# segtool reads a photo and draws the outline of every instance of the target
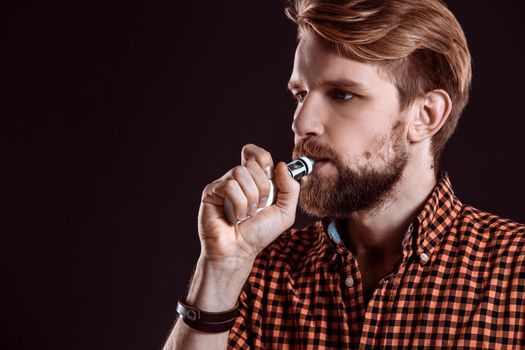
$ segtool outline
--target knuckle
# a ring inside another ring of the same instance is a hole
[[[258,155],[258,159],[260,160],[261,164],[268,165],[273,163],[272,158],[269,152],[268,152],[265,151]]]
[[[246,164],[246,167],[249,171],[251,175],[254,179],[256,181],[260,181],[267,178],[266,177],[264,171],[264,170],[256,160],[251,160],[250,162]]]
[[[253,169],[257,168],[258,166],[258,164],[256,160],[252,159],[248,159],[245,163],[244,165],[248,168]]]
[[[242,149],[243,154],[244,153],[248,151],[249,151],[255,147],[257,147],[254,144],[250,143],[249,144],[245,144]]]
[[[243,146],[242,153],[244,159],[246,160],[255,158],[258,159],[261,154],[268,153],[267,151],[260,147],[254,144],[245,144],[247,145]]]
[[[210,183],[206,185],[203,190],[203,194],[207,193],[212,192],[213,185],[215,184],[212,183]]]
[[[244,166],[239,165],[239,166],[234,167],[232,171],[232,175],[234,178],[238,178],[244,175],[245,171],[246,170]]]
[[[250,143],[243,146],[241,153],[241,158],[245,160],[249,158],[258,152],[257,151],[258,147],[255,145]]]
[[[204,187],[204,188],[201,195],[201,200],[203,200],[207,197],[212,195],[213,193],[213,184],[209,184]]]
[[[230,194],[231,194],[236,190],[237,186],[237,182],[234,180],[232,179],[230,179],[226,181],[224,185],[225,191]]]

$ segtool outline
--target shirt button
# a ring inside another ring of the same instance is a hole
[[[353,278],[349,277],[345,280],[345,285],[348,287],[352,287],[354,285],[354,281]]]
[[[420,260],[424,263],[426,263],[429,259],[428,255],[425,253],[421,253],[419,257],[420,257]]]

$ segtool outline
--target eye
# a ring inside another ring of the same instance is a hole
[[[354,96],[354,94],[350,92],[338,89],[335,89],[330,92],[330,95],[333,99],[341,101],[347,101],[353,98]]]
[[[297,93],[291,92],[293,100],[294,100],[298,103],[302,103],[306,97],[306,93],[307,94],[305,91],[301,91],[299,92],[295,92]]]
[[[306,98],[306,91],[302,91],[296,92],[290,91],[291,95],[292,93],[292,98],[295,102],[299,103],[303,103],[305,98]]]

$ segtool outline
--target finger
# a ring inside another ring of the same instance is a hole
[[[276,167],[275,176],[274,180],[278,190],[276,202],[276,206],[291,212],[291,211],[295,212],[297,205],[300,187],[300,185],[290,174],[284,162],[279,162]]]
[[[248,210],[247,208],[248,215],[252,216],[256,214],[259,198],[259,191],[253,178],[249,170],[244,166],[236,166],[232,171],[232,175],[233,179],[237,181],[241,188],[247,200]]]
[[[248,201],[238,182],[233,179],[231,179],[224,182],[218,183],[214,186],[212,190],[214,195],[218,196],[223,198],[223,204],[225,200],[229,200],[232,204],[234,214],[238,220],[244,220],[247,216],[247,207]]]
[[[241,154],[241,164],[244,165],[246,161],[251,160],[255,160],[260,166],[265,171],[267,178],[273,178],[274,166],[273,160],[270,153],[265,150],[264,149],[253,144],[248,144],[243,147]]]
[[[215,188],[221,185],[221,183],[216,181],[207,185],[204,189],[202,193],[201,200],[201,202],[212,204],[216,206],[222,206],[224,200],[224,196],[222,195],[218,195]]]
[[[250,160],[246,161],[245,166],[248,170],[253,179],[258,190],[259,201],[258,202],[258,207],[261,208],[265,206],[268,199],[269,194],[270,190],[270,184],[268,178],[263,170],[258,163],[254,160]]]

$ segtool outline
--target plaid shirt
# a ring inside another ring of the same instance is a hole
[[[324,220],[315,222],[304,230],[288,230],[259,254],[239,299],[241,313],[229,335],[229,349],[305,349],[440,348],[467,349],[525,348],[525,281],[524,226],[462,204],[454,195],[446,173],[439,181],[421,212],[412,222],[402,243],[403,259],[377,286],[368,304],[364,302],[361,275],[354,257],[341,240],[335,224]]]

